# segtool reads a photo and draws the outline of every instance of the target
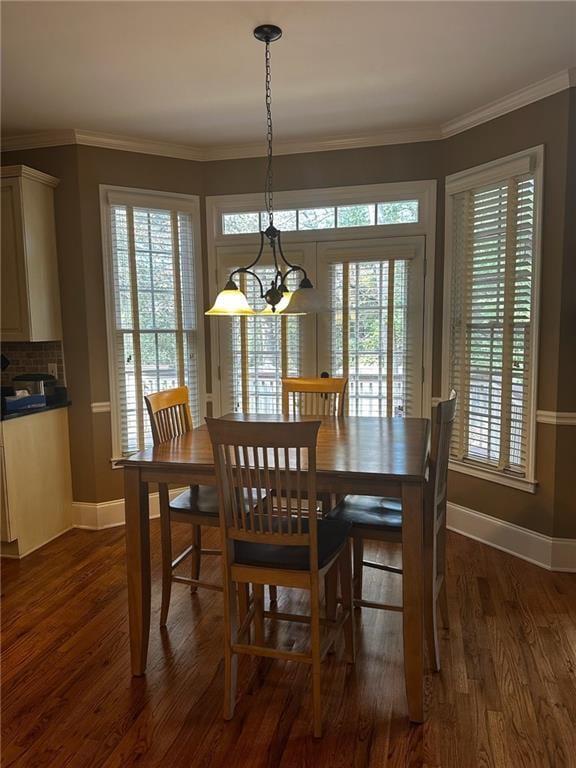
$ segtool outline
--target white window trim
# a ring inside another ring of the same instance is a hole
[[[115,347],[114,340],[114,303],[113,286],[112,245],[110,238],[110,206],[115,203],[141,206],[153,208],[177,209],[191,214],[193,234],[196,305],[196,325],[198,337],[197,359],[198,363],[198,402],[201,415],[206,413],[205,376],[205,350],[203,278],[202,267],[200,227],[201,223],[199,196],[108,185],[99,185],[101,230],[103,257],[108,359],[112,440],[112,452],[111,463],[122,459],[120,408],[116,378],[114,374]]]
[[[442,392],[446,398],[450,385],[450,345],[452,270],[454,256],[452,238],[453,196],[459,192],[509,179],[513,175],[533,173],[535,180],[534,222],[534,251],[532,297],[532,327],[539,330],[541,279],[541,249],[544,147],[540,145],[503,158],[446,177],[444,281],[443,308]],[[531,390],[528,425],[528,445],[526,477],[517,477],[510,473],[490,468],[472,461],[450,461],[448,466],[451,470],[535,494],[538,485],[535,474],[535,459],[539,333],[533,333],[531,343],[531,369],[530,384]]]
[[[388,238],[416,235],[425,235],[425,272],[423,352],[424,376],[422,391],[422,415],[426,416],[431,414],[432,388],[432,371],[436,229],[436,208],[437,180],[420,181],[283,191],[274,193],[276,210],[321,206],[334,206],[358,203],[398,201],[406,199],[419,200],[419,219],[417,223],[409,223],[300,231],[282,232],[282,243],[328,242],[340,240]],[[217,246],[239,245],[258,246],[260,236],[256,233],[233,235],[222,235],[222,213],[259,211],[264,209],[262,192],[238,195],[208,196],[206,200],[207,232],[207,256],[210,267],[208,278],[211,303],[221,288],[217,272]],[[221,414],[221,403],[219,370],[220,356],[219,342],[214,319],[210,324],[212,392],[207,395],[212,399],[215,414]]]

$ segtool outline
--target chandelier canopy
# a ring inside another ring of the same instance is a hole
[[[282,250],[281,233],[274,225],[273,184],[273,131],[271,105],[271,69],[270,44],[282,37],[282,30],[277,25],[265,24],[254,29],[254,37],[265,44],[265,97],[267,124],[267,161],[264,194],[268,225],[265,230],[260,230],[260,246],[255,259],[245,267],[240,267],[232,271],[224,288],[217,296],[213,305],[205,314],[211,316],[299,315],[319,311],[320,303],[318,292],[313,286],[304,268],[289,261]],[[239,287],[235,278],[246,274],[256,281],[260,292],[260,297],[266,301],[266,308],[260,312],[251,308],[244,293]],[[266,245],[271,249],[275,275],[266,287],[254,269],[260,261]],[[287,282],[288,276],[300,274],[299,288],[292,292],[288,287]]]

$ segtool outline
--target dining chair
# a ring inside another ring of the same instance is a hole
[[[448,627],[448,613],[445,574],[447,478],[450,442],[456,407],[456,392],[452,390],[448,400],[441,401],[435,409],[432,448],[429,461],[429,476],[424,498],[425,608],[425,624],[426,640],[433,667],[436,671],[440,671],[440,661],[437,624],[437,608],[439,608],[444,625]],[[364,566],[397,574],[402,574],[402,569],[395,566],[364,560],[364,542],[368,540],[402,543],[402,503],[400,499],[370,496],[348,495],[329,514],[329,518],[351,523],[351,536],[353,540],[354,562],[353,584],[355,606],[397,611],[402,611],[402,606],[364,600],[362,594]]]
[[[216,487],[194,485],[170,500],[167,483],[159,483],[159,492],[162,562],[162,598],[160,616],[160,625],[165,627],[169,608],[172,582],[188,583],[193,593],[200,587],[222,591],[221,585],[200,580],[201,560],[203,555],[220,555],[222,550],[202,548],[202,526],[217,528],[219,524],[218,499]],[[149,416],[154,445],[158,445],[190,431],[192,427],[188,387],[183,386],[146,395],[145,400]],[[192,525],[192,543],[173,560],[171,525],[172,521]],[[191,578],[175,575],[174,570],[189,556],[191,560]]]
[[[293,422],[240,422],[224,419],[206,419],[212,443],[220,503],[221,538],[223,543],[224,621],[225,636],[224,653],[224,718],[231,719],[235,710],[238,654],[302,662],[312,666],[313,734],[319,738],[322,728],[321,701],[321,662],[343,630],[347,660],[354,662],[354,645],[351,557],[348,534],[350,526],[347,522],[318,518],[316,506],[316,449],[319,421]],[[265,644],[265,618],[273,620],[306,622],[310,625],[310,648],[306,651],[284,650]],[[308,590],[310,594],[310,616],[264,610],[263,590],[265,584]],[[245,610],[239,617],[235,595],[249,584],[253,586],[253,601],[244,603]],[[321,616],[321,581],[326,581],[326,616]],[[342,596],[341,605],[338,610],[334,585],[339,575]],[[256,499],[257,488],[274,488],[273,492],[260,499]],[[308,509],[304,510],[303,499],[305,491],[309,502]]]
[[[343,416],[348,379],[344,378],[314,377],[312,378],[291,377],[282,379],[282,413],[286,416]],[[323,493],[318,496],[324,516],[333,507],[337,500],[329,493]]]
[[[316,377],[312,378],[290,377],[282,379],[282,411],[284,415],[321,416],[343,416],[344,412],[346,391],[348,382],[347,378]]]

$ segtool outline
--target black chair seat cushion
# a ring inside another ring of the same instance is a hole
[[[329,514],[329,519],[344,521],[356,527],[375,528],[400,532],[402,527],[402,505],[400,499],[371,496],[353,495],[347,495]]]
[[[286,570],[310,570],[309,547],[305,546],[273,545],[239,541],[234,542],[235,563],[245,565],[272,568]],[[318,564],[320,569],[327,564],[339,551],[345,543],[350,531],[350,525],[343,521],[337,520],[317,519]],[[308,533],[308,519],[304,518],[302,522],[302,533]],[[286,521],[282,520],[282,528],[286,530]]]
[[[182,513],[200,513],[217,517],[219,513],[219,507],[217,489],[215,486],[211,486],[199,485],[196,503],[193,502],[192,493],[190,487],[170,501],[170,508]]]
[[[182,513],[201,513],[204,515],[212,515],[218,518],[219,508],[218,494],[216,486],[199,485],[195,505],[193,501],[191,489],[189,488],[170,501],[170,508]],[[249,495],[247,490],[244,490],[244,499],[249,502]],[[265,491],[261,490],[261,497],[265,498]]]

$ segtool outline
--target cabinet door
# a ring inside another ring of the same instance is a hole
[[[2,217],[1,240],[1,327],[3,341],[20,341],[29,339],[29,323],[27,297],[26,272],[23,237],[20,187],[17,179],[3,179],[1,190],[1,213]]]
[[[16,538],[14,527],[10,518],[10,513],[8,505],[8,497],[6,483],[4,448],[0,445],[0,540],[6,542],[14,541]]]

